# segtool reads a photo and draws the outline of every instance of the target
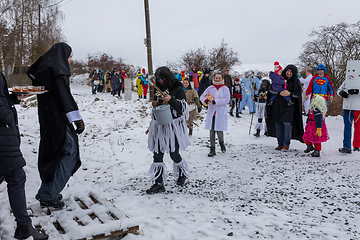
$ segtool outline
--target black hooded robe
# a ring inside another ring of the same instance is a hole
[[[276,127],[275,122],[288,122],[292,124],[292,130],[291,139],[298,140],[303,143],[303,138],[304,131],[302,113],[302,101],[301,94],[302,88],[299,80],[297,76],[297,67],[293,65],[289,65],[283,70],[282,75],[287,81],[287,89],[290,93],[291,99],[295,104],[291,106],[287,106],[287,102],[284,97],[280,96],[280,95],[276,97],[272,105],[273,106],[267,106],[267,116],[266,121],[268,132],[268,136],[276,137]],[[286,77],[286,71],[290,69],[293,75],[290,79]]]
[[[43,182],[52,182],[54,173],[62,152],[66,135],[66,125],[71,131],[76,143],[78,142],[78,138],[74,128],[67,118],[66,114],[74,111],[78,111],[78,107],[71,93],[69,80],[70,70],[68,59],[72,51],[70,46],[65,43],[57,43],[47,52],[36,61],[29,69],[27,73],[32,80],[34,86],[43,85],[48,92],[41,95],[37,95],[38,105],[38,114],[40,125],[40,142],[38,160],[38,166],[40,177]],[[78,153],[78,162],[73,172],[74,174],[81,164],[80,158]],[[78,143],[77,147],[79,149]]]

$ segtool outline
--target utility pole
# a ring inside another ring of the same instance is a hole
[[[38,8],[38,53],[37,51],[38,57],[40,57],[41,49],[41,6],[39,3]]]
[[[144,0],[145,12],[146,31],[146,41],[147,53],[148,71],[149,77],[153,75],[153,65],[152,60],[151,41],[150,20],[149,7],[149,5],[148,0]],[[153,99],[154,91],[154,87],[150,84],[149,83],[150,91],[149,89],[150,95],[150,100]]]

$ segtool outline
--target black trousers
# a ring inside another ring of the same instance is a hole
[[[179,152],[179,145],[177,140],[175,137],[175,150],[174,152],[170,152],[170,158],[176,163],[178,163],[182,161],[182,158]],[[154,152],[153,156],[154,162],[163,162],[164,153],[162,152],[160,152],[160,148],[158,153]],[[157,183],[163,183],[162,172],[161,172],[160,176],[154,181]],[[160,170],[162,171],[164,170]]]
[[[8,194],[9,198],[10,206],[12,210],[16,220],[19,225],[26,225],[31,222],[31,220],[27,212],[26,200],[25,189],[26,175],[22,167],[21,168],[13,172],[2,175],[7,183]],[[1,180],[1,175],[0,178]]]

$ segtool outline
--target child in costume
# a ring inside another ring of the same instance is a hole
[[[240,79],[236,78],[234,79],[234,83],[232,86],[232,94],[233,92],[232,101],[230,112],[229,111],[230,116],[234,117],[233,112],[234,107],[236,106],[236,117],[241,119],[239,111],[239,106],[240,102],[242,99],[242,93],[241,95],[242,90],[240,82]]]
[[[270,83],[268,80],[264,79],[261,83],[260,87],[257,94],[254,99],[257,102],[256,107],[256,111],[255,115],[258,119],[258,121],[255,126],[256,132],[254,135],[256,137],[260,137],[260,132],[263,128],[265,132],[264,135],[267,135],[267,132],[266,123],[264,123],[264,127],[262,121],[266,116],[266,106],[268,98],[268,92],[270,88]]]
[[[280,92],[287,90],[287,84],[285,79],[281,76],[282,72],[282,68],[279,63],[280,62],[275,62],[274,65],[274,72],[270,71],[270,72],[269,76],[272,81],[272,90],[278,93],[279,94],[275,94],[271,95],[270,100],[270,105],[272,104],[277,96],[279,96]],[[284,99],[288,102],[288,106],[290,106],[294,104],[291,100],[291,97],[289,96],[284,96]]]
[[[143,91],[143,87],[141,83],[142,83],[141,77],[141,73],[138,73],[138,76],[136,80],[136,85],[138,96],[138,98],[142,98]]]
[[[165,66],[157,69],[155,73],[156,82],[155,83],[159,90],[155,91],[153,105],[154,107],[165,104],[169,104],[172,117],[172,121],[170,123],[159,125],[153,112],[151,121],[147,131],[148,137],[148,147],[151,152],[153,152],[153,162],[147,174],[150,181],[155,180],[155,184],[149,189],[145,193],[152,194],[166,191],[165,190],[164,183],[166,183],[167,171],[165,163],[163,161],[164,153],[169,152],[170,156],[174,163],[173,166],[173,176],[177,178],[177,184],[183,186],[185,182],[188,170],[188,166],[184,158],[180,155],[179,150],[185,150],[190,145],[190,141],[187,130],[186,121],[189,115],[188,106],[186,102],[186,96],[181,82],[175,78],[174,74]],[[165,94],[163,95],[159,94],[161,90]]]
[[[186,102],[188,103],[189,113],[189,118],[190,119],[186,120],[188,128],[189,128],[189,136],[192,136],[193,130],[194,121],[197,119],[197,112],[200,113],[202,108],[202,104],[200,102],[198,94],[195,89],[192,88],[189,80],[186,77],[183,82],[183,88],[185,92],[186,98]]]
[[[332,84],[329,77],[326,73],[326,67],[322,64],[321,64],[317,66],[316,70],[317,72],[310,81],[310,82],[306,91],[306,98],[304,99],[308,100],[309,96],[312,98],[316,95],[319,95],[324,97],[327,103],[328,99],[328,97],[331,102],[333,99],[334,92]]]
[[[141,77],[143,88],[143,95],[146,100],[148,88],[149,87],[148,80],[148,74],[146,72],[144,68],[143,67]]]
[[[209,86],[200,97],[201,102],[205,103],[208,107],[207,115],[206,118],[205,129],[210,130],[210,153],[207,155],[210,157],[216,156],[215,147],[215,132],[217,133],[222,153],[227,151],[224,142],[224,136],[223,131],[227,131],[227,105],[230,100],[230,92],[228,87],[224,84],[224,80],[222,74],[216,73],[213,81],[213,85]],[[211,96],[212,100],[210,98],[205,96]]]
[[[310,105],[310,109],[304,134],[303,139],[307,147],[304,151],[306,153],[313,151],[310,155],[313,157],[320,157],[321,145],[322,142],[326,142],[329,138],[324,116],[327,110],[326,102],[324,98],[319,95],[315,95],[312,100]]]

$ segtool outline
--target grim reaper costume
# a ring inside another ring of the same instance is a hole
[[[53,45],[51,49],[39,58],[29,69],[27,73],[31,79],[34,86],[45,86],[46,93],[41,95],[37,95],[38,105],[38,114],[40,126],[40,142],[38,160],[38,168],[42,182],[41,186],[35,198],[40,201],[41,206],[51,206],[57,208],[61,208],[65,205],[61,200],[62,196],[60,194],[70,177],[81,165],[79,154],[79,147],[77,135],[84,131],[84,124],[77,105],[71,93],[69,80],[70,72],[69,59],[72,54],[72,50],[70,46],[63,42]],[[71,125],[74,121],[76,129]]]

